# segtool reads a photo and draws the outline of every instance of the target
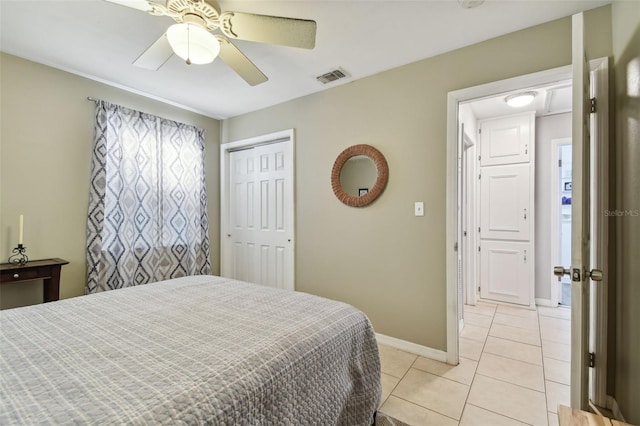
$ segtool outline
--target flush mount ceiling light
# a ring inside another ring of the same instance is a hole
[[[220,51],[220,44],[216,37],[208,31],[202,26],[195,23],[182,23],[173,25],[167,30],[166,34],[169,44],[176,55],[185,60],[187,64],[204,64],[211,63],[218,55]]]
[[[531,91],[527,92],[523,92],[507,96],[504,101],[511,107],[522,107],[528,105],[533,101],[537,94],[536,92]]]

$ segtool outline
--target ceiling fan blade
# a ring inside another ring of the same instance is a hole
[[[216,36],[220,43],[220,48],[219,57],[226,63],[241,77],[250,85],[253,86],[266,82],[268,79],[240,50],[224,37],[220,36]]]
[[[165,33],[140,55],[133,63],[135,66],[155,71],[159,69],[174,53],[167,39],[166,33]]]
[[[105,0],[105,1],[140,10],[145,12],[149,12],[152,8],[149,3],[145,0]]]
[[[312,20],[295,19],[291,18],[252,14],[236,12],[223,12],[220,17],[220,27],[223,33],[229,37],[243,40],[310,49],[315,48],[316,28],[316,22]]]

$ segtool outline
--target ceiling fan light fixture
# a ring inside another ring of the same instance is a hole
[[[193,23],[179,23],[171,26],[167,31],[166,35],[170,45],[175,54],[184,60],[189,64],[205,64],[210,63],[218,56],[220,49],[219,42],[213,34],[200,25]]]
[[[514,108],[521,107],[528,105],[533,101],[537,94],[537,92],[530,91],[528,92],[523,92],[507,96],[505,99],[505,101],[509,106]]]

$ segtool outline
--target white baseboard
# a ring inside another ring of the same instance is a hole
[[[553,305],[550,299],[535,298],[535,304],[538,306],[543,306],[554,307],[558,307]]]
[[[626,421],[619,407],[615,398],[609,395],[607,395],[606,399],[607,404],[607,408],[613,413],[615,419],[622,422],[626,423]]]
[[[392,337],[377,333],[376,332],[376,337],[379,343],[399,349],[408,352],[445,363],[447,362],[447,353],[444,351],[438,350],[428,347]]]

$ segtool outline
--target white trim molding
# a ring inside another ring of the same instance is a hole
[[[551,212],[550,231],[552,240],[549,255],[551,269],[548,272],[547,278],[549,283],[550,295],[550,306],[557,307],[559,302],[558,293],[561,287],[561,283],[553,273],[553,267],[558,266],[569,267],[569,265],[562,265],[561,260],[561,244],[560,237],[561,223],[560,218],[561,208],[558,203],[561,198],[561,194],[558,182],[561,177],[559,173],[559,167],[554,166],[558,163],[559,157],[557,153],[561,145],[572,145],[572,138],[555,138],[551,140],[551,157],[550,161],[551,167],[551,175],[550,202]],[[542,281],[546,278],[541,277]]]
[[[446,352],[428,347],[378,333],[376,333],[376,336],[378,343],[408,352],[431,359],[442,362],[447,362],[447,354]]]
[[[446,270],[447,344],[447,363],[457,365],[459,361],[458,330],[457,253],[455,249],[458,239],[457,231],[458,227],[457,185],[458,155],[458,121],[459,103],[525,88],[540,86],[567,80],[572,78],[572,67],[570,65],[476,86],[449,92],[447,100],[446,191]],[[532,301],[530,308],[535,308]]]
[[[557,307],[557,303],[555,306],[553,303],[550,299],[536,298],[535,297],[535,302],[536,306],[556,307]]]

